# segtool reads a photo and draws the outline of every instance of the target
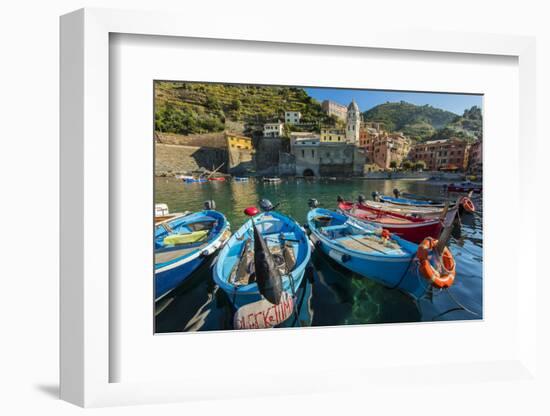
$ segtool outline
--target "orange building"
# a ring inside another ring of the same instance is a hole
[[[408,155],[411,147],[411,140],[401,133],[389,133],[383,130],[380,123],[362,123],[359,134],[359,146],[365,150],[367,163],[375,164],[380,168],[385,169],[389,169],[394,161],[396,166],[400,166],[402,162]]]
[[[412,148],[409,157],[413,162],[424,161],[428,170],[465,170],[468,165],[469,144],[466,141],[454,138],[443,140],[435,140],[417,144]]]

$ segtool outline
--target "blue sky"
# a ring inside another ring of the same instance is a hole
[[[426,104],[461,115],[465,109],[470,108],[475,105],[482,108],[482,95],[476,95],[433,93],[402,92],[394,91],[357,90],[348,89],[318,88],[305,88],[306,92],[321,103],[325,98],[347,106],[353,98],[357,103],[361,111],[365,111],[377,105],[388,102],[394,102],[405,101],[413,104],[422,105]]]

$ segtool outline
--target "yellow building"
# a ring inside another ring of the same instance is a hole
[[[252,138],[235,134],[227,132],[224,134],[226,135],[227,145],[228,149],[234,149],[253,150]]]
[[[346,142],[345,133],[346,132],[342,130],[332,129],[321,129],[321,131],[320,138],[321,142],[344,143]]]

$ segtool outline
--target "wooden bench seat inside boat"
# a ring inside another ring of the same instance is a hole
[[[381,239],[377,239],[369,237],[361,236],[346,237],[336,240],[339,244],[349,249],[357,251],[372,252],[398,252],[402,253],[400,246],[392,241],[390,241],[383,243]]]
[[[155,253],[155,263],[164,263],[172,260],[178,257],[184,256],[194,251],[198,250],[202,250],[209,242],[205,242],[200,246],[194,245],[190,247],[186,247],[184,246],[178,249],[174,249]]]

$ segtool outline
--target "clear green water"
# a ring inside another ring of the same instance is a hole
[[[416,302],[399,291],[388,289],[370,280],[354,275],[320,254],[314,252],[311,266],[298,293],[299,303],[299,317],[287,320],[282,326],[312,326],[423,321],[480,319],[482,312],[482,202],[478,196],[473,200],[480,214],[463,216],[460,236],[455,235],[449,244],[457,263],[457,277],[450,293],[437,291],[431,296]],[[316,198],[324,208],[335,208],[337,195],[355,199],[359,193],[369,198],[373,190],[390,196],[394,187],[409,193],[438,196],[442,186],[420,181],[404,180],[328,180],[283,179],[282,183],[270,184],[252,179],[248,182],[210,182],[202,184],[186,184],[174,178],[155,178],[155,202],[168,204],[171,212],[202,210],[204,200],[215,200],[218,211],[224,213],[231,223],[231,229],[236,230],[247,219],[243,211],[248,206],[257,205],[259,199],[264,198],[280,204],[277,210],[292,217],[300,223],[304,224],[308,209],[307,202],[309,198]],[[156,320],[156,332],[164,332],[231,329],[233,312],[223,292],[213,283],[209,267],[206,265],[199,270],[164,302]]]

